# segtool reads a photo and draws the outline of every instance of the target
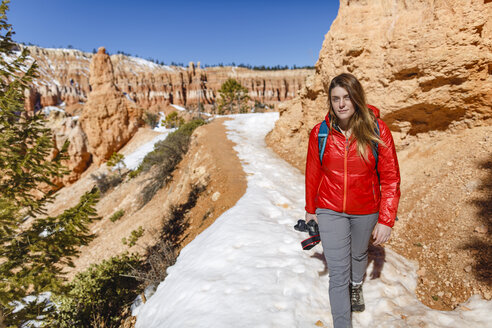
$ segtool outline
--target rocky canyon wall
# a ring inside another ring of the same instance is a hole
[[[110,56],[113,67],[116,87],[139,107],[156,112],[164,109],[170,104],[186,106],[196,106],[199,102],[203,104],[213,104],[218,97],[218,91],[223,83],[229,78],[235,78],[244,86],[248,88],[252,102],[256,101],[270,105],[294,98],[304,85],[306,77],[315,71],[311,69],[305,69],[270,71],[261,71],[238,67],[215,67],[201,68],[199,63],[195,64],[191,62],[187,68],[174,66],[159,65],[143,59],[118,54]],[[27,108],[52,106],[65,101],[68,110],[73,114],[78,114],[82,106],[87,100],[91,87],[89,79],[89,67],[93,54],[71,49],[46,49],[33,46],[28,46],[31,56],[38,62],[40,75],[28,95]]]
[[[365,89],[369,103],[380,107],[383,118],[393,131],[397,144],[406,144],[416,134],[491,123],[492,110],[492,1],[434,0],[411,1],[407,0],[341,0],[338,15],[325,37],[313,77],[309,78],[299,97],[280,106],[280,118],[267,140],[278,153],[300,169],[304,167],[305,151],[310,130],[316,123],[322,120],[327,110],[327,99],[325,88],[333,77],[343,72],[350,72],[359,78]]]
[[[141,125],[144,111],[155,112],[176,110],[170,104],[194,107],[199,103],[211,105],[215,103],[222,83],[232,77],[248,88],[251,102],[257,101],[269,105],[274,105],[281,101],[293,99],[304,85],[306,77],[315,70],[306,69],[271,71],[260,71],[237,67],[223,67],[201,68],[199,64],[190,63],[187,68],[161,65],[145,60],[120,54],[109,56],[102,46],[96,54],[86,53],[72,49],[45,49],[33,46],[28,46],[31,56],[37,62],[39,75],[26,95],[26,109],[31,110],[38,110],[42,108],[50,110],[49,125],[53,130],[56,147],[60,149],[66,139],[70,141],[68,152],[69,159],[64,163],[71,173],[56,183],[60,185],[75,182],[91,163],[101,164],[127,143]],[[49,106],[58,106],[63,103],[64,112],[56,109],[49,109]]]

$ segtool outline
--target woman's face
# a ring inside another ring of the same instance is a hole
[[[335,113],[339,120],[342,126],[347,124],[352,116],[356,112],[353,104],[348,93],[344,88],[337,86],[331,90],[331,98],[330,100]]]

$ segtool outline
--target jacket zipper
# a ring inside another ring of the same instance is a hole
[[[347,190],[347,165],[348,147],[348,138],[346,138],[345,141],[344,161],[344,189],[343,204],[343,208],[342,212],[345,213],[346,208]]]
[[[374,181],[372,181],[372,189],[374,201],[376,201],[376,198],[374,186]]]

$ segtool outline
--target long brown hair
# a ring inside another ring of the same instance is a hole
[[[346,90],[354,107],[355,112],[350,119],[348,127],[351,129],[354,139],[357,143],[357,153],[366,161],[368,161],[367,151],[368,147],[374,147],[374,142],[383,145],[385,144],[379,137],[375,130],[376,128],[376,118],[372,110],[367,107],[365,93],[361,84],[356,77],[348,73],[342,73],[331,80],[328,91],[330,118],[330,131],[333,127],[333,123],[339,124],[339,120],[333,108],[331,98],[331,91],[336,87],[340,87]]]

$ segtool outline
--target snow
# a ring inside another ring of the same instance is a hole
[[[264,137],[273,127],[279,113],[256,114],[229,115],[233,120],[224,122],[228,130],[228,138],[237,144],[235,148],[247,175],[247,191],[237,204],[222,215],[207,229],[183,248],[175,264],[168,268],[168,276],[158,287],[154,295],[143,305],[134,309],[133,313],[138,314],[136,328],[179,327],[314,327],[319,319],[328,327],[332,326],[328,293],[328,275],[320,244],[309,251],[302,251],[300,243],[307,235],[294,230],[293,226],[304,214],[304,180],[302,175],[266,147]],[[367,270],[367,278],[364,285],[366,312],[353,314],[353,327],[490,327],[490,314],[492,310],[492,302],[474,296],[456,310],[447,312],[430,309],[417,300],[415,293],[417,266],[388,248],[371,262]]]
[[[159,141],[163,140],[167,138],[168,134],[176,130],[177,129],[168,129],[161,123],[165,118],[164,113],[160,112],[159,126],[153,129],[155,131],[161,132],[161,134],[155,137],[150,141],[144,144],[137,149],[133,152],[125,157],[123,161],[124,162],[124,166],[131,170],[137,169],[140,164],[148,153],[154,150],[154,145]],[[118,169],[119,165],[117,165],[112,169],[114,170]]]
[[[163,121],[165,121],[166,117],[164,113],[165,112],[159,112],[159,121],[158,126],[153,129],[155,131],[162,132],[166,132],[170,129],[167,129],[165,125],[164,126]]]
[[[54,304],[50,300],[51,296],[51,292],[43,292],[38,295],[30,295],[23,298],[22,301],[14,301],[10,303],[16,306],[12,312],[13,313],[19,312],[21,310],[29,303],[41,304],[46,302],[48,308]],[[37,316],[36,320],[30,320],[23,324],[20,328],[42,327],[42,320],[46,315],[41,314]]]
[[[12,51],[8,56],[5,52],[0,53],[0,55],[7,65],[12,65],[15,60],[21,55],[21,51],[17,50],[12,50]],[[24,65],[20,66],[19,68],[22,72],[26,73],[28,69],[32,64],[34,60],[31,56],[27,56],[27,59]],[[0,65],[0,70],[5,70],[6,68],[2,65]]]
[[[47,227],[49,228],[46,228],[40,233],[39,234],[40,237],[45,238],[55,233],[56,232],[63,231],[66,229],[64,228],[59,228],[55,230],[52,229],[52,227]]]
[[[131,97],[128,93],[124,92],[123,93],[127,99],[135,103],[135,100],[131,98]]]
[[[132,305],[131,307],[132,315],[134,316],[138,315],[139,310],[143,307],[141,306],[143,303],[141,295],[138,295],[135,301]],[[150,285],[144,290],[144,294],[146,298],[147,299],[151,297],[154,292],[155,294],[155,287],[154,285]]]
[[[190,112],[187,109],[181,106],[173,104],[171,104],[171,106],[180,111],[186,111]],[[194,112],[194,113],[202,115],[209,117],[212,117],[213,115],[209,113],[203,112]],[[216,117],[221,117],[219,116],[218,116]]]
[[[51,80],[56,86],[60,87],[62,86],[60,82],[55,78],[52,78]],[[67,63],[67,67],[69,66]]]
[[[171,105],[171,106],[180,111],[186,111],[186,108],[183,107],[178,105],[172,104]]]
[[[148,153],[154,150],[154,145],[159,141],[166,139],[168,134],[173,131],[173,129],[170,129],[166,132],[164,132],[156,137],[150,141],[141,146],[135,151],[129,155],[125,157],[123,161],[125,166],[129,169],[133,170],[137,169],[140,164]],[[113,170],[118,169],[116,165]]]
[[[173,71],[175,70],[171,67],[170,66],[157,64],[148,60],[132,56],[126,56],[127,59],[132,62],[140,66],[142,66],[146,68],[154,69],[159,68],[169,71]]]
[[[165,115],[163,112],[159,112],[159,125],[152,130],[161,133],[155,137],[150,141],[144,144],[138,148],[130,154],[125,156],[123,160],[123,165],[117,164],[112,168],[113,172],[119,168],[123,168],[123,166],[131,170],[137,169],[140,164],[148,153],[154,150],[154,145],[158,142],[167,138],[168,135],[176,130],[176,128],[169,129],[165,127],[162,123],[165,119]]]
[[[44,114],[47,116],[49,115],[51,111],[64,112],[66,112],[63,109],[56,106],[46,106],[42,108]]]

